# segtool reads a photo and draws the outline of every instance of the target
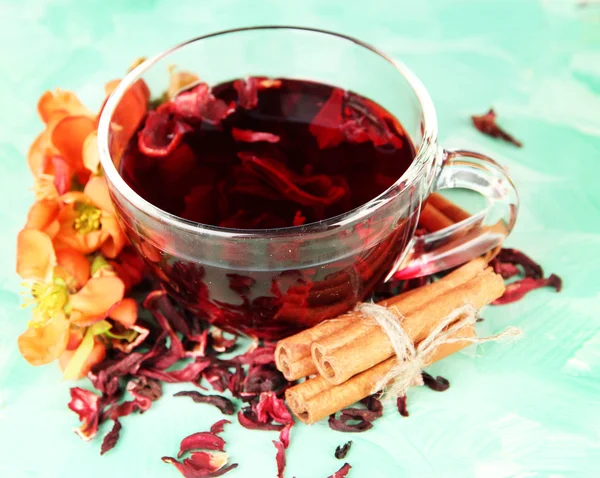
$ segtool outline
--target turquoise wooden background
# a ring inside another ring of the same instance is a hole
[[[100,106],[104,81],[121,76],[133,58],[154,53],[189,37],[236,26],[273,23],[295,24],[336,30],[371,42],[406,63],[420,76],[432,95],[438,111],[441,138],[445,146],[477,149],[492,155],[509,168],[522,194],[522,212],[510,244],[525,250],[566,281],[562,294],[538,290],[521,303],[486,311],[482,332],[495,332],[512,323],[523,328],[526,338],[512,345],[490,345],[459,355],[434,367],[452,382],[451,390],[442,394],[420,389],[409,392],[411,418],[400,418],[393,409],[369,432],[350,437],[329,430],[325,424],[294,428],[286,476],[302,478],[326,477],[342,465],[332,457],[335,447],[351,437],[356,442],[347,460],[354,466],[349,477],[598,477],[600,458],[600,187],[600,4],[580,6],[578,0],[391,0],[215,1],[5,0],[0,3],[0,247],[0,476],[8,478],[57,477],[177,477],[177,472],[161,462],[159,457],[176,453],[180,438],[209,427],[220,415],[212,408],[165,397],[145,415],[127,417],[118,448],[100,458],[98,442],[82,443],[71,430],[77,423],[76,416],[67,409],[68,387],[55,367],[30,368],[17,353],[16,336],[25,328],[29,312],[19,309],[19,280],[14,272],[15,238],[32,200],[31,179],[23,156],[41,126],[35,111],[36,100],[45,89],[58,87],[75,90],[92,108]],[[231,425],[225,434],[232,460],[241,465],[227,477],[275,476],[275,433],[250,431]],[[521,151],[478,134],[469,123],[469,114],[485,111],[491,105],[496,106],[503,124],[526,144]]]

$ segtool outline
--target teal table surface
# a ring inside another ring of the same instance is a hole
[[[159,457],[176,454],[181,437],[206,429],[221,416],[214,408],[172,399],[173,386],[148,413],[124,418],[121,440],[115,449],[101,458],[99,440],[84,444],[71,430],[78,425],[77,416],[67,409],[69,383],[63,382],[57,366],[31,368],[18,353],[15,339],[25,329],[30,311],[20,309],[20,281],[14,272],[15,240],[33,197],[25,156],[30,143],[42,128],[34,107],[41,92],[56,87],[74,90],[91,108],[101,106],[104,81],[121,76],[134,57],[154,54],[184,39],[227,28],[260,24],[294,24],[329,29],[353,35],[373,44],[406,63],[425,83],[437,108],[443,145],[476,149],[494,156],[509,169],[520,191],[522,204],[518,224],[508,243],[529,253],[549,271],[562,275],[565,285],[560,295],[547,289],[536,291],[519,303],[486,310],[481,333],[494,333],[511,324],[523,328],[524,339],[511,344],[487,344],[452,357],[434,366],[432,371],[448,378],[453,386],[443,394],[420,388],[408,392],[410,418],[401,418],[391,405],[371,431],[350,436],[329,430],[326,423],[294,427],[285,476],[301,478],[327,477],[343,464],[332,456],[336,446],[351,438],[355,442],[347,460],[353,467],[348,477],[482,477],[595,477],[600,473],[600,187],[600,4],[573,0],[333,0],[229,0],[209,1],[5,0],[0,3],[0,198],[0,459],[1,478],[50,477],[178,477],[178,472]],[[276,477],[274,432],[249,431],[234,423],[224,432],[231,460],[240,464],[228,477]],[[504,126],[525,143],[522,150],[482,135],[470,125],[469,115],[483,112],[493,104]]]

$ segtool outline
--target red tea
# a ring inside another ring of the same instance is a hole
[[[270,229],[304,225],[337,216],[359,207],[382,193],[395,183],[409,167],[415,155],[411,142],[397,120],[381,106],[357,94],[324,84],[298,80],[252,77],[220,84],[212,88],[203,83],[193,86],[150,111],[125,151],[120,166],[122,177],[137,193],[156,206],[174,215],[202,224],[237,229]],[[285,335],[291,327],[304,327],[342,313],[368,294],[390,269],[408,239],[412,221],[405,221],[380,243],[351,257],[309,269],[271,271],[227,269],[217,257],[214,264],[199,264],[175,259],[159,249],[146,257],[163,279],[168,290],[189,309],[223,327],[265,337]]]

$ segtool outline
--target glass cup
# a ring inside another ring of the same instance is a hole
[[[116,210],[127,235],[172,297],[196,316],[228,330],[272,340],[344,313],[371,293],[375,285],[392,277],[405,279],[430,274],[457,266],[500,245],[515,225],[519,199],[511,179],[499,165],[485,155],[464,150],[448,151],[438,146],[436,114],[431,99],[420,81],[406,66],[369,45],[348,36],[308,28],[271,26],[227,30],[193,39],[143,62],[128,74],[105,103],[98,129],[100,158]],[[279,229],[237,230],[200,224],[169,214],[143,199],[119,175],[119,165],[124,145],[136,131],[119,126],[119,118],[127,114],[127,91],[141,79],[156,97],[168,88],[170,64],[195,73],[210,85],[248,76],[313,80],[353,91],[382,105],[400,121],[415,147],[416,156],[410,167],[389,189],[367,203],[347,213],[315,223]],[[486,209],[443,230],[417,237],[415,231],[422,204],[431,192],[446,188],[466,188],[482,194],[488,200]]]

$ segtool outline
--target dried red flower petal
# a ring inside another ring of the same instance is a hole
[[[138,147],[141,152],[149,157],[164,158],[172,154],[182,141],[184,134],[194,130],[191,126],[174,118],[167,112],[149,111],[145,121],[144,127],[138,134]]]
[[[505,263],[498,261],[493,261],[492,265],[494,272],[501,275],[504,279],[508,279],[517,275],[521,273],[519,269],[516,265],[509,263]]]
[[[232,128],[232,135],[235,141],[251,143],[258,142],[278,143],[280,141],[280,137],[278,135],[266,132],[255,132],[251,130],[245,130],[236,128]]]
[[[381,417],[383,413],[379,412],[374,412],[370,410],[366,409],[354,408],[349,408],[341,410],[340,415],[340,420],[346,422],[353,420],[372,422]]]
[[[211,453],[201,452],[191,453],[191,457],[180,462],[174,458],[170,457],[163,457],[162,461],[166,463],[174,465],[184,478],[214,478],[225,474],[238,466],[237,464],[232,464],[223,468],[222,459]]]
[[[240,152],[237,156],[241,159],[243,167],[260,175],[264,181],[285,199],[304,206],[329,206],[338,202],[346,196],[348,190],[342,185],[343,178],[321,174],[306,176],[300,175],[288,169],[281,163],[274,159],[266,157],[259,157],[252,153]]]
[[[266,343],[262,346],[258,347],[252,347],[244,353],[233,358],[236,363],[248,365],[263,365],[270,364],[275,362],[274,355],[276,343]]]
[[[208,366],[202,373],[202,377],[209,382],[213,389],[220,392],[224,392],[228,387],[230,378],[232,374],[229,370],[228,364],[226,364],[215,362]]]
[[[234,81],[233,85],[238,95],[238,104],[243,108],[248,110],[256,108],[258,104],[258,93],[259,79],[255,77],[249,77],[244,80],[238,80]]]
[[[160,381],[147,378],[148,377],[140,377],[133,380],[127,385],[127,389],[136,399],[140,400],[146,398],[152,401],[158,400],[162,395],[162,385]]]
[[[352,467],[347,463],[345,463],[340,469],[333,474],[328,477],[329,478],[345,478],[349,472]]]
[[[210,345],[213,351],[220,353],[226,353],[231,351],[236,347],[237,339],[237,335],[230,339],[226,339],[223,334],[223,330],[216,327],[212,327],[210,331]]]
[[[350,440],[343,445],[337,446],[334,454],[335,458],[340,459],[344,459],[350,450],[350,449],[352,445],[354,443]]]
[[[281,430],[279,439],[283,444],[286,449],[289,446],[290,442],[290,435],[291,429],[294,424],[295,423],[291,423],[286,425],[285,426],[282,430]]]
[[[103,455],[110,450],[115,447],[120,435],[121,425],[118,419],[115,419],[113,427],[109,433],[105,436],[101,448],[101,455]]]
[[[306,218],[302,213],[300,210],[296,211],[296,212],[292,222],[293,226],[298,226],[302,225],[306,222]]]
[[[182,369],[167,372],[155,369],[142,369],[139,373],[144,376],[169,383],[194,382],[198,381],[202,373],[210,364],[210,360],[201,360],[192,362]]]
[[[492,263],[496,270],[496,264],[499,263],[506,267],[507,263],[516,266],[522,266],[525,276],[535,279],[541,279],[543,276],[543,270],[541,266],[528,256],[522,252],[518,250],[510,248],[502,248]],[[505,267],[505,274],[508,270],[511,274],[514,270],[510,270]],[[507,278],[504,273],[502,277]],[[498,272],[502,274],[502,271]]]
[[[70,388],[71,401],[68,403],[68,407],[78,415],[82,425],[75,430],[78,435],[85,441],[89,441],[95,436],[97,432],[101,414],[101,397],[94,393],[77,387]]]
[[[331,415],[328,420],[329,427],[333,430],[337,431],[346,432],[361,432],[366,431],[372,428],[373,426],[371,422],[363,420],[355,424],[348,424],[345,419],[336,419],[335,415]]]
[[[181,442],[178,457],[179,458],[186,452],[194,450],[209,450],[224,451],[225,443],[224,439],[211,432],[198,432],[184,438]]]
[[[407,407],[407,396],[397,397],[397,406],[399,414],[404,417],[408,417],[409,413]]]
[[[225,419],[221,419],[213,424],[210,429],[210,433],[217,434],[222,433],[224,430],[224,425],[227,424],[231,424],[230,420]]]
[[[244,428],[261,430],[280,431],[284,429],[285,425],[271,423],[269,422],[261,422],[258,418],[257,414],[253,411],[251,407],[246,407],[238,412],[238,421]]]
[[[440,392],[446,391],[450,386],[449,381],[443,377],[440,376],[434,377],[426,372],[422,371],[422,378],[425,386],[435,391]]]
[[[562,280],[558,275],[552,274],[547,279],[534,279],[527,277],[507,285],[506,289],[503,296],[493,302],[492,305],[500,305],[515,302],[523,298],[525,295],[533,290],[544,287],[555,287],[556,292],[560,292],[562,288]]]
[[[228,104],[222,100],[214,97],[206,83],[201,83],[190,90],[185,91],[176,96],[172,101],[172,109],[175,114],[184,118],[202,120],[215,125],[219,124],[222,120],[235,111],[235,102]]]
[[[170,339],[170,347],[166,352],[155,358],[145,361],[144,365],[155,369],[164,370],[172,366],[185,356],[184,346],[178,336],[172,328],[166,318],[158,311],[152,311],[155,319],[162,330],[166,331]]]
[[[314,118],[309,127],[309,131],[316,139],[320,149],[332,148],[340,144],[344,139],[344,135],[340,128],[343,120],[342,115],[342,111],[344,96],[344,91],[338,88],[334,88],[330,97]]]
[[[277,451],[276,455],[277,471],[277,478],[284,478],[284,472],[286,464],[285,451],[285,446],[281,441],[277,441],[273,440],[273,444],[274,444]]]
[[[482,115],[475,115],[471,116],[474,127],[484,134],[495,138],[499,138],[512,144],[518,147],[522,147],[522,143],[511,135],[499,127],[496,122],[497,115],[493,109]]]
[[[204,395],[196,391],[180,391],[182,392],[175,393],[174,397],[186,396],[191,398],[195,403],[205,403],[210,404],[216,407],[224,414],[229,415],[233,415],[234,411],[234,404],[228,399],[224,397],[216,395]]]
[[[283,400],[279,398],[272,392],[261,392],[260,398],[254,409],[256,412],[259,421],[264,423],[274,421],[284,424],[294,423],[292,416]]]

